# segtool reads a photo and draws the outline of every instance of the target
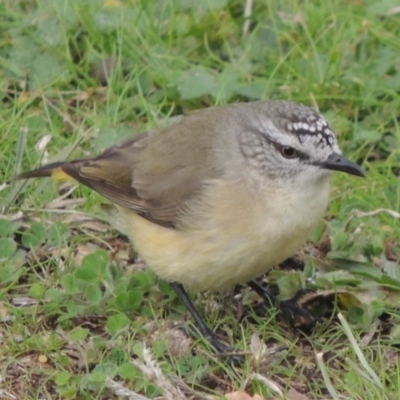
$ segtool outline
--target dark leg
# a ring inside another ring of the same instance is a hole
[[[298,305],[298,301],[306,294],[311,291],[306,289],[301,289],[290,299],[282,301],[279,301],[276,296],[272,295],[269,290],[263,287],[255,281],[251,281],[247,283],[264,301],[264,303],[267,307],[274,306],[279,308],[283,315],[286,320],[291,324],[295,326],[311,326],[315,324],[315,320],[313,316],[304,308]]]
[[[225,344],[219,341],[208,327],[205,322],[199,314],[182,285],[176,282],[171,283],[171,285],[176,292],[178,296],[185,305],[194,319],[197,326],[202,336],[220,353],[232,353],[233,349]]]
[[[277,298],[269,292],[269,290],[261,286],[261,285],[254,281],[248,281],[248,286],[252,289],[263,299],[266,306],[272,306],[270,305],[276,306],[278,302]]]

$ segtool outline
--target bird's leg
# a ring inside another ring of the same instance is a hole
[[[298,301],[310,290],[306,289],[300,289],[292,298],[287,300],[281,301],[266,288],[254,281],[251,281],[247,284],[264,300],[264,304],[268,307],[272,305],[278,307],[281,312],[286,320],[291,324],[295,326],[304,325],[311,326],[315,324],[315,320],[313,316],[303,307],[299,306]]]
[[[193,304],[184,288],[181,284],[176,282],[173,282],[170,284],[176,292],[178,296],[185,305],[194,319],[197,326],[202,336],[220,353],[232,353],[233,349],[227,345],[219,341],[213,333],[208,327],[205,322],[200,315]]]
[[[278,300],[276,296],[271,293],[270,292],[267,288],[265,288],[256,282],[254,281],[250,281],[246,284],[252,289],[262,298],[265,304],[265,306],[269,306],[274,305],[272,306],[277,306],[278,302]]]

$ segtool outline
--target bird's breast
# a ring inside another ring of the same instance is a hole
[[[292,255],[308,238],[325,211],[329,197],[329,186],[328,182],[297,194],[292,188],[267,188],[250,193],[235,185],[217,181],[203,198],[190,208],[180,229],[173,229],[160,226],[144,219],[131,211],[123,210],[126,219],[129,223],[129,235],[137,250],[149,266],[163,279],[180,282],[191,290],[219,290],[240,283],[244,283],[260,275]]]

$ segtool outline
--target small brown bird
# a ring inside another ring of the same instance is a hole
[[[342,156],[334,133],[319,113],[303,105],[285,101],[261,101],[209,108],[189,114],[174,125],[137,136],[111,148],[94,158],[54,163],[19,175],[16,179],[50,176],[57,178],[72,178],[103,195],[118,207],[120,224],[129,237],[139,254],[157,275],[170,282],[195,319],[202,334],[220,351],[226,351],[227,347],[216,339],[197,312],[186,293],[184,287],[195,290],[220,290],[236,284],[251,282],[250,286],[263,296],[263,289],[251,281],[292,255],[308,238],[326,210],[329,200],[329,178],[332,171],[340,171],[359,176],[365,176],[365,170]]]

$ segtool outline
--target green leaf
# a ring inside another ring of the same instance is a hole
[[[328,289],[333,287],[346,286],[346,285],[351,286],[358,286],[363,280],[354,276],[350,273],[346,271],[335,271],[333,272],[329,272],[325,273],[320,276],[315,278],[314,282],[319,289]]]
[[[133,134],[132,127],[128,126],[121,126],[113,127],[115,126],[107,127],[102,127],[96,136],[93,141],[96,151],[101,151],[111,146],[117,142],[123,141],[125,139],[131,138]]]
[[[12,39],[14,42],[14,47],[11,48],[6,69],[12,74],[21,79],[26,79],[25,76],[29,68],[31,61],[38,52],[38,48],[32,38],[15,33],[12,37]]]
[[[102,291],[101,291],[98,283],[91,283],[86,287],[85,292],[85,296],[90,304],[92,305],[96,305],[100,303],[103,297]]]
[[[108,356],[108,360],[113,364],[116,365],[120,365],[127,362],[128,361],[130,357],[128,353],[124,350],[120,348],[116,348],[112,350],[111,351]]]
[[[36,282],[32,284],[29,289],[29,295],[37,299],[41,299],[44,295],[46,291],[46,286],[40,283]]]
[[[0,237],[7,237],[12,235],[17,228],[15,224],[11,221],[4,219],[0,218]]]
[[[117,333],[121,330],[126,328],[130,323],[130,321],[125,315],[120,313],[109,317],[106,326],[109,332],[113,335]]]
[[[241,85],[239,82],[239,76],[240,76],[238,72],[232,68],[226,68],[219,74],[217,78],[218,88],[217,92],[213,93],[214,97],[221,99],[225,102],[229,101],[229,99],[233,96],[237,89],[239,89]]]
[[[351,306],[348,311],[349,320],[353,323],[358,325],[361,326],[366,327],[370,326],[371,320],[371,318],[366,308],[359,306]]]
[[[65,31],[61,23],[52,16],[50,17],[38,19],[39,25],[37,31],[37,35],[50,46],[55,47],[60,45],[65,39]]]
[[[387,275],[389,277],[399,282],[400,282],[400,270],[399,265],[397,262],[386,260],[384,260],[383,263],[383,270]]]
[[[162,293],[169,296],[171,298],[175,298],[176,296],[176,294],[174,290],[169,283],[163,280],[160,280],[158,283],[158,287],[161,293]]]
[[[102,383],[104,382],[106,378],[105,374],[99,371],[93,371],[88,377],[88,378],[91,382],[98,383]]]
[[[107,252],[103,250],[98,250],[84,257],[81,266],[76,269],[75,273],[75,277],[82,280],[87,281],[91,281],[97,279],[101,279],[105,274],[109,259]]]
[[[303,288],[305,283],[304,281],[304,277],[303,273],[299,272],[293,272],[285,275],[277,280],[277,284],[279,289],[279,298],[285,300],[283,299],[288,299],[294,296],[299,290]]]
[[[94,369],[93,372],[94,373],[100,373],[109,378],[114,378],[114,377],[117,373],[117,366],[111,363],[105,363],[97,365]]]
[[[0,238],[0,261],[9,259],[10,258],[14,255],[17,249],[17,246],[13,239],[9,238]]]
[[[316,272],[316,268],[315,267],[314,262],[313,262],[309,260],[306,264],[303,271],[304,276],[306,280],[314,277]]]
[[[71,374],[67,371],[63,371],[59,373],[58,373],[54,381],[55,381],[56,385],[59,386],[64,386],[68,383],[71,378]]]
[[[90,332],[89,329],[78,327],[71,332],[69,336],[72,341],[77,342],[83,340],[88,336]]]
[[[80,315],[84,309],[84,306],[81,305],[76,302],[77,301],[71,300],[67,300],[69,301],[65,302],[65,306],[70,317],[74,317]]]
[[[78,398],[77,395],[78,389],[75,383],[76,382],[72,383],[71,383],[66,386],[58,386],[57,389],[58,398],[65,399],[71,399]]]
[[[114,29],[121,27],[123,13],[117,9],[108,9],[105,11],[101,11],[94,13],[93,17],[93,21],[97,29],[102,32],[110,32]]]
[[[46,241],[46,231],[45,226],[41,223],[37,222],[32,224],[30,228],[24,232],[23,232],[21,240],[23,245],[28,248],[34,247],[39,245]]]
[[[132,278],[129,286],[133,288],[134,287],[141,289],[144,292],[149,291],[155,284],[155,274],[149,269],[142,271],[137,271]]]
[[[83,284],[80,282],[78,280],[73,274],[67,273],[61,279],[61,284],[67,294],[76,294],[81,293]]]
[[[119,366],[118,371],[119,376],[123,379],[126,379],[133,380],[134,378],[137,374],[137,370],[131,363],[127,362]]]
[[[399,290],[400,288],[400,281],[393,278],[389,276],[385,275],[383,275],[380,281],[382,284],[390,288]]]
[[[228,0],[204,0],[200,2],[193,0],[177,0],[176,2],[176,6],[181,10],[206,10],[204,11],[211,10],[220,10],[222,9],[228,4]]]
[[[79,7],[76,7],[78,3],[66,2],[51,1],[42,8],[47,9],[51,8],[50,7],[54,9],[53,13],[57,15],[57,22],[65,26],[65,29],[69,28],[70,29],[75,29],[77,24],[79,23],[78,14]]]
[[[181,74],[180,81],[178,85],[178,89],[183,99],[191,99],[200,97],[204,95],[208,95],[215,94],[218,90],[218,86],[216,77],[210,73],[203,67],[194,67],[186,71]]]
[[[8,262],[3,264],[0,264],[0,280],[1,284],[6,284],[10,282],[13,282],[19,279],[20,276],[25,272],[25,268],[18,268],[16,269],[14,264],[12,262]]]
[[[131,290],[131,291],[118,294],[115,300],[115,304],[117,308],[118,308],[122,311],[137,311],[141,305],[143,301],[143,293],[137,290]]]
[[[81,266],[76,269],[74,275],[76,279],[82,280],[88,282],[90,282],[98,279],[98,275],[97,266],[94,264],[90,264],[86,263],[85,265],[82,264]]]
[[[252,82],[248,83],[242,83],[235,88],[235,92],[240,95],[244,96],[250,99],[258,100],[263,97],[271,91],[272,91],[272,86],[268,79],[260,78],[255,78]]]
[[[370,2],[370,4],[366,9],[368,14],[370,14],[373,16],[383,16],[390,10],[398,6],[398,1],[396,0],[380,0],[382,1]]]
[[[30,71],[29,78],[29,86],[31,90],[38,90],[46,86],[54,83],[55,81],[60,80],[64,81],[68,80],[68,71],[65,65],[61,64],[56,58],[47,53],[36,55],[36,57],[33,60]]]
[[[228,1],[229,0],[206,0],[200,3],[197,3],[198,7],[200,5],[206,9],[211,10],[221,10],[227,5]]]
[[[68,232],[68,229],[65,224],[62,223],[58,221],[55,221],[57,222],[53,223],[48,232],[47,239],[49,244],[59,244],[63,242]]]
[[[60,290],[51,288],[45,291],[45,300],[50,303],[55,304],[59,304],[64,302],[65,300],[65,296]]]

